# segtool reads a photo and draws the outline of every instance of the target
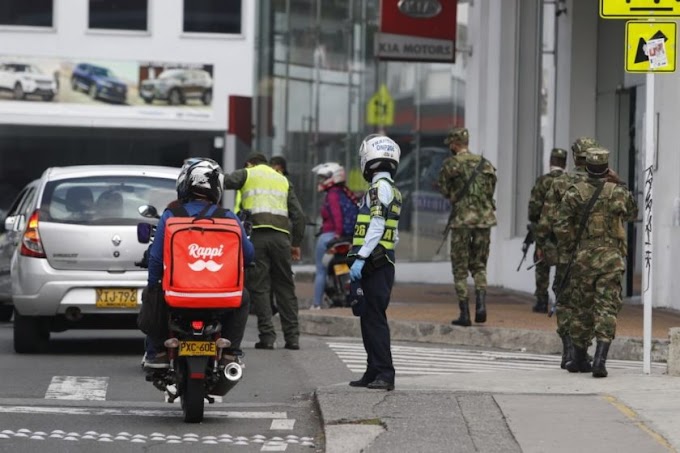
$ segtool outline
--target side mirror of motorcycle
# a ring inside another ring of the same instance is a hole
[[[149,218],[158,218],[160,217],[156,208],[152,205],[143,205],[138,208],[138,212],[139,212],[141,216]]]
[[[146,244],[150,242],[152,230],[152,225],[148,223],[139,223],[137,226],[137,238],[139,243]]]

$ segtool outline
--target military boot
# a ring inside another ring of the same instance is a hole
[[[485,323],[487,318],[485,301],[486,291],[481,290],[476,292],[475,317],[475,323]]]
[[[571,359],[572,345],[571,338],[567,335],[561,336],[563,346],[563,350],[561,362],[560,367],[562,369],[566,369],[566,365]]]
[[[539,296],[538,298],[537,296],[536,304],[532,307],[533,312],[538,313],[547,313],[548,311],[548,298],[544,296]]]
[[[452,325],[463,326],[468,327],[466,326],[471,326],[470,314],[469,309],[469,304],[468,299],[464,301],[460,301],[459,304],[460,311],[460,315],[458,319],[451,322]]]
[[[610,344],[609,342],[597,341],[596,352],[593,361],[592,367],[592,371],[593,377],[600,378],[608,377],[608,373],[606,369],[605,365]]]
[[[583,373],[592,371],[592,366],[587,358],[587,348],[583,348],[576,346],[572,341],[571,355],[571,359],[566,364],[566,368],[569,372],[574,373],[581,372]]]

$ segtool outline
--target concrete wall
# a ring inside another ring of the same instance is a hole
[[[78,126],[145,127],[173,128],[178,127],[215,130],[226,130],[228,114],[228,95],[253,96],[255,43],[254,39],[256,2],[243,0],[243,12],[242,35],[228,36],[211,36],[183,33],[183,0],[149,0],[148,32],[88,31],[88,0],[54,0],[54,28],[50,30],[20,29],[13,27],[0,27],[0,56],[59,57],[94,59],[214,64],[214,115],[212,121],[161,121],[130,119],[105,119],[69,117],[50,117],[42,115],[29,115],[20,121],[25,124],[62,124]],[[1,123],[17,122],[15,115],[3,114],[0,118]]]

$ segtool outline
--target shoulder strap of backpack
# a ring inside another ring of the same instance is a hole
[[[456,198],[455,203],[459,202],[468,192],[470,187],[474,181],[481,171],[483,166],[486,161],[486,159],[482,156],[479,162],[474,169],[473,173],[466,182],[462,189],[456,194]]]
[[[184,206],[175,206],[167,209],[176,217],[191,217],[188,212]]]

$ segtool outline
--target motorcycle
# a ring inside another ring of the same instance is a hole
[[[231,341],[221,336],[222,326],[220,321],[223,311],[211,309],[181,309],[168,307],[168,339],[164,341],[170,364],[168,369],[147,369],[146,381],[151,382],[158,389],[166,393],[166,401],[172,403],[179,397],[185,423],[197,423],[203,420],[205,400],[212,405],[215,401],[214,396],[225,396],[243,377],[243,368],[238,356],[223,356],[224,351],[231,346]],[[148,223],[139,223],[138,228],[138,239],[140,243],[152,244],[156,226]],[[154,206],[140,206],[139,211],[142,216],[155,219],[161,218]],[[140,267],[148,267],[148,248],[142,260],[137,263]]]
[[[322,261],[327,269],[326,282],[324,292],[330,303],[330,307],[349,307],[348,299],[350,288],[350,269],[347,254],[351,249],[352,245],[352,238],[346,237],[343,237],[330,241],[327,246],[326,253]]]

